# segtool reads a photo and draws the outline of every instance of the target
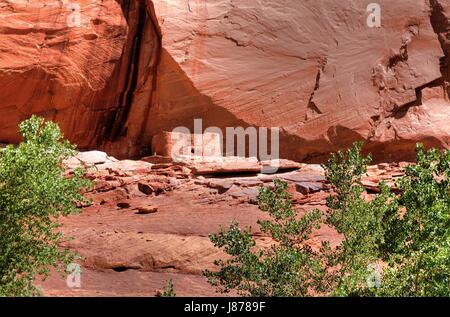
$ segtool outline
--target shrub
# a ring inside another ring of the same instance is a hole
[[[269,234],[276,242],[271,248],[259,248],[251,234],[251,227],[244,230],[240,229],[237,222],[232,223],[228,230],[222,229],[219,234],[210,235],[210,239],[217,247],[222,248],[232,257],[225,261],[219,260],[214,263],[220,267],[218,272],[204,271],[211,284],[218,287],[220,291],[226,293],[233,289],[237,290],[240,295],[249,296],[306,296],[314,291],[318,292],[322,291],[319,282],[325,274],[321,261],[321,254],[314,251],[305,243],[311,233],[320,223],[321,213],[316,210],[298,219],[297,214],[292,208],[292,203],[286,190],[288,184],[275,179],[275,189],[261,188],[258,198],[260,208],[271,216],[271,221],[259,221],[262,232]]]
[[[343,241],[338,247],[327,255],[327,266],[333,268],[329,276],[331,281],[329,294],[340,296],[351,296],[374,295],[375,285],[366,282],[376,273],[371,269],[377,267],[385,246],[384,238],[386,233],[386,216],[398,210],[396,198],[385,183],[380,184],[380,193],[371,201],[366,201],[362,195],[365,190],[361,183],[361,177],[366,171],[367,164],[371,163],[371,158],[361,156],[362,143],[355,143],[352,148],[344,152],[340,151],[332,155],[328,162],[324,166],[327,179],[334,188],[335,193],[327,198],[327,206],[329,211],[325,221],[343,236]]]
[[[83,179],[83,170],[77,168],[71,177],[65,177],[62,161],[75,153],[74,147],[64,140],[61,131],[55,123],[45,122],[42,118],[34,117],[21,123],[19,129],[24,141],[16,147],[9,145],[0,152],[0,296],[22,296],[39,295],[38,289],[32,284],[34,278],[38,275],[45,277],[49,272],[49,267],[55,267],[62,272],[67,264],[73,260],[74,254],[58,246],[65,240],[57,228],[61,226],[57,218],[76,212],[76,203],[84,200],[81,190],[89,185],[88,181]]]
[[[163,290],[158,292],[156,296],[159,297],[176,297],[176,294],[174,290],[174,287],[172,279],[170,279],[166,281],[166,284]]]
[[[339,270],[335,277],[338,281],[333,294],[346,296],[351,295],[361,296],[365,295],[378,296],[450,296],[450,186],[449,182],[450,164],[450,151],[440,151],[433,149],[426,151],[423,145],[418,144],[416,163],[405,168],[405,176],[399,179],[397,185],[401,194],[397,196],[391,193],[389,188],[382,182],[380,186],[380,193],[371,202],[363,201],[361,194],[364,190],[358,182],[364,170],[361,166],[366,164],[359,154],[361,145],[357,144],[345,156],[341,153],[333,155],[329,163],[325,166],[328,178],[335,187],[337,195],[329,197],[330,214],[328,220],[339,232],[344,234],[344,240],[333,257]],[[384,268],[379,274],[379,284],[376,288],[366,282],[374,272],[368,269],[376,263],[381,263]],[[349,192],[341,191],[349,188],[349,176],[341,178],[341,169],[356,171],[352,175],[352,184]]]
[[[390,213],[386,226],[387,230],[386,235],[387,252],[385,259],[389,266],[384,270],[382,286],[379,291],[379,295],[390,296],[450,296],[450,155],[450,151],[443,152],[433,149],[426,151],[422,145],[417,146],[417,164],[406,167],[406,176],[399,181],[398,185],[402,193],[398,200],[399,210],[404,212]]]
[[[272,220],[258,222],[262,230],[273,238],[275,244],[269,249],[257,248],[249,227],[243,232],[235,221],[227,230],[221,229],[220,233],[210,236],[212,242],[228,254],[231,259],[215,261],[219,269],[215,272],[206,271],[209,282],[223,292],[238,290],[241,295],[260,296],[297,296],[320,295],[347,296],[450,296],[450,151],[425,150],[422,144],[417,146],[417,163],[405,168],[405,175],[396,183],[401,193],[396,196],[384,182],[379,183],[380,192],[370,201],[365,199],[361,179],[371,158],[360,155],[362,143],[356,143],[351,149],[335,153],[324,166],[327,179],[335,190],[327,199],[328,211],[323,217],[317,209],[300,218],[293,210],[287,191],[287,183],[276,180],[274,191],[263,187],[258,198],[260,209],[269,213]],[[328,242],[324,242],[321,249],[315,252],[305,243],[310,237],[312,231],[325,223],[331,226],[343,236],[342,243],[333,250]]]

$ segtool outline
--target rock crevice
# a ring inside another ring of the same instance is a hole
[[[111,147],[111,151],[122,157],[131,156],[141,156],[149,153],[149,147],[142,138],[147,122],[154,92],[157,84],[157,72],[161,51],[161,33],[152,3],[145,0],[134,1],[128,0],[121,0],[121,6],[129,26],[129,39],[130,37],[128,68],[126,74],[126,85],[120,96],[120,102],[113,116],[110,130],[105,137],[107,141],[107,147]]]

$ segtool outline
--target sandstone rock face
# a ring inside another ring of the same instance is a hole
[[[434,146],[450,147],[448,85],[450,44],[448,37],[450,1],[446,0],[378,0],[381,7],[381,27],[370,28],[367,23],[369,0],[345,2],[334,0],[305,1],[233,0],[152,0],[118,0],[44,1],[0,0],[0,142],[18,142],[17,123],[34,112],[58,121],[68,137],[82,148],[100,148],[117,157],[139,156],[149,153],[154,136],[181,126],[193,129],[194,118],[203,119],[203,127],[281,127],[281,157],[304,161],[322,161],[329,152],[348,145],[355,140],[368,140],[367,150],[373,151],[377,160],[411,159],[415,142],[422,141]]]
[[[127,25],[119,5],[113,0],[104,1],[104,6],[90,4],[88,0],[78,1],[79,7],[69,6],[61,1],[19,1],[0,1],[0,44],[1,48],[0,61],[0,124],[2,141],[11,142],[18,142],[17,127],[18,122],[35,113],[58,121],[71,140],[82,146],[91,146],[96,144],[97,135],[101,133],[109,110],[119,96],[114,92],[120,85],[118,63],[122,53],[122,49],[127,39]]]
[[[116,152],[123,155],[138,147],[135,143],[141,133],[139,129],[149,105],[152,84],[153,66],[156,62],[159,42],[156,29],[151,20],[145,1],[83,0],[79,1],[23,0],[0,0],[0,125],[2,142],[18,142],[17,123],[33,114],[38,114],[58,122],[68,138],[82,148],[107,147],[110,140],[116,140]],[[135,124],[128,128],[127,118]],[[129,138],[122,142],[124,133]]]
[[[444,122],[450,119],[446,80],[447,76],[441,72],[440,62],[444,55],[437,33],[445,45],[448,21],[445,15],[450,8],[450,1],[380,0],[382,24],[380,29],[367,26],[367,1],[342,2],[333,0],[307,1],[288,0],[283,2],[247,0],[236,3],[232,1],[173,1],[155,0],[155,6],[162,33],[162,49],[157,88],[147,129],[148,134],[182,124],[192,125],[192,117],[203,118],[206,125],[221,126],[261,126],[282,128],[281,156],[301,160],[323,160],[323,154],[349,144],[358,138],[370,141],[369,149],[379,153],[377,159],[405,159],[413,153],[414,142],[425,141],[436,146],[450,146],[450,129]],[[425,87],[440,88],[429,100],[421,100]]]

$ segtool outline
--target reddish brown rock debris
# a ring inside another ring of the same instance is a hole
[[[322,161],[329,152],[348,145],[354,140],[365,139],[378,161],[406,160],[411,158],[416,141],[440,147],[450,146],[450,117],[448,95],[449,66],[448,19],[450,4],[449,0],[379,0],[382,10],[382,28],[368,28],[366,5],[333,0],[307,1],[288,0],[280,4],[267,0],[217,1],[195,0],[106,0],[101,2],[80,0],[80,25],[74,27],[66,24],[71,12],[63,1],[44,0],[0,0],[0,142],[18,142],[17,123],[34,113],[58,121],[68,138],[84,149],[103,149],[120,158],[150,154],[153,136],[182,125],[192,129],[193,118],[202,118],[204,127],[251,126],[281,127],[281,157],[301,161]]]
[[[258,243],[263,246],[271,243],[270,239],[259,231],[257,219],[267,219],[267,215],[259,210],[256,203],[257,190],[263,186],[273,186],[273,179],[278,178],[287,181],[295,207],[302,214],[316,208],[326,211],[325,200],[330,193],[330,186],[326,183],[323,169],[318,165],[303,165],[299,168],[269,175],[231,171],[226,175],[221,169],[217,175],[213,171],[208,175],[194,175],[189,164],[170,163],[169,159],[150,157],[143,161],[118,161],[100,152],[91,152],[79,154],[77,164],[72,159],[67,162],[73,169],[78,163],[90,166],[88,174],[97,186],[85,195],[93,202],[82,209],[80,214],[63,219],[63,234],[75,238],[66,245],[83,257],[81,280],[81,288],[68,288],[65,281],[55,273],[45,282],[37,281],[46,296],[152,296],[165,285],[166,280],[173,279],[176,293],[180,296],[219,296],[200,274],[205,269],[214,269],[213,261],[225,255],[215,248],[208,239],[208,235],[218,231],[220,226],[227,226],[235,219],[243,226],[251,226]],[[369,191],[367,195],[369,200],[378,180],[383,179],[392,185],[394,178],[402,175],[400,164],[381,164],[370,167],[362,182]],[[313,234],[312,246],[319,246],[322,240],[330,240],[334,246],[340,242],[339,234],[325,226]],[[156,164],[149,161],[165,162]]]

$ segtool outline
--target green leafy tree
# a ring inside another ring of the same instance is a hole
[[[76,202],[85,201],[81,193],[82,189],[89,186],[89,182],[83,178],[84,173],[83,169],[77,169],[69,176],[65,175],[65,171],[62,164],[63,160],[75,154],[75,148],[66,141],[57,125],[52,122],[46,122],[41,118],[35,116],[21,123],[19,129],[24,141],[16,147],[11,145],[0,151],[0,296],[30,296],[40,294],[33,284],[34,278],[38,275],[44,277],[48,275],[50,267],[56,267],[59,271],[63,272],[67,264],[74,260],[74,254],[59,246],[66,240],[59,230],[60,224],[58,220],[60,216],[66,216],[77,211]]]
[[[220,270],[206,273],[211,284],[217,286],[220,291],[238,290],[242,295],[261,296],[297,296],[320,295],[343,296],[450,296],[450,151],[425,150],[423,145],[417,145],[417,162],[405,168],[405,176],[396,183],[400,193],[396,196],[384,182],[380,182],[379,193],[369,200],[364,197],[365,191],[361,179],[371,159],[361,154],[362,143],[356,143],[349,150],[336,152],[324,166],[327,179],[334,189],[327,201],[328,212],[323,216],[317,210],[300,217],[293,211],[287,190],[287,184],[276,180],[274,190],[263,188],[258,198],[260,208],[270,214],[271,220],[259,221],[262,231],[270,235],[276,242],[269,250],[258,248],[249,228],[242,231],[235,221],[228,229],[211,236],[211,241],[229,255],[231,259],[215,261]],[[314,229],[325,223],[332,227],[343,236],[342,243],[332,250],[328,242],[324,242],[320,251],[314,252],[306,243]]]
[[[376,285],[367,282],[375,272],[371,268],[377,267],[382,255],[385,246],[386,222],[387,215],[398,210],[398,206],[395,195],[391,193],[390,188],[383,182],[380,186],[380,193],[371,202],[363,198],[364,188],[361,183],[362,175],[366,172],[367,166],[371,161],[371,157],[365,157],[361,155],[362,143],[355,143],[353,147],[346,151],[340,151],[332,155],[329,161],[324,166],[327,179],[333,186],[335,193],[327,198],[327,204],[329,212],[325,221],[343,235],[343,241],[333,252],[328,254],[327,266],[333,268],[330,274],[330,278],[333,282],[329,293],[338,296],[351,296],[374,295]]]
[[[388,265],[384,271],[382,288],[378,291],[381,296],[450,296],[450,156],[450,151],[441,151],[434,149],[427,151],[420,143],[417,147],[417,163],[405,168],[406,175],[397,183],[402,193],[398,199],[399,212],[391,213],[387,225],[386,239],[389,252],[385,258]]]
[[[272,220],[258,221],[262,231],[272,237],[275,243],[269,248],[258,247],[255,240],[251,234],[251,227],[241,231],[237,222],[233,222],[227,230],[222,229],[219,233],[210,236],[211,241],[218,247],[223,249],[231,258],[227,260],[219,260],[214,263],[220,268],[217,272],[208,271],[204,272],[212,285],[217,286],[220,291],[226,293],[234,289],[242,296],[306,296],[312,292],[323,292],[320,282],[325,274],[320,253],[314,251],[306,242],[313,230],[318,228],[321,221],[321,214],[317,209],[299,218],[296,212],[292,208],[292,204],[287,191],[287,183],[276,179],[274,191],[268,188],[261,188],[258,198],[260,209],[268,213]]]
[[[450,164],[450,151],[441,151],[434,149],[426,151],[423,145],[418,144],[416,163],[405,168],[405,175],[396,183],[401,195],[394,195],[383,182],[380,186],[380,194],[376,195],[372,201],[366,201],[361,197],[364,189],[360,184],[361,175],[365,172],[365,165],[369,162],[360,155],[361,144],[357,144],[345,154],[340,152],[332,156],[329,162],[325,165],[327,177],[334,186],[337,194],[329,197],[328,204],[330,211],[328,221],[336,230],[344,235],[343,241],[327,265],[339,267],[334,276],[336,282],[334,294],[344,296],[450,296],[450,186],[449,182]],[[379,273],[379,285],[374,286],[367,282],[373,272],[368,268],[375,263],[382,263],[383,270]],[[353,171],[346,175],[341,171]]]

